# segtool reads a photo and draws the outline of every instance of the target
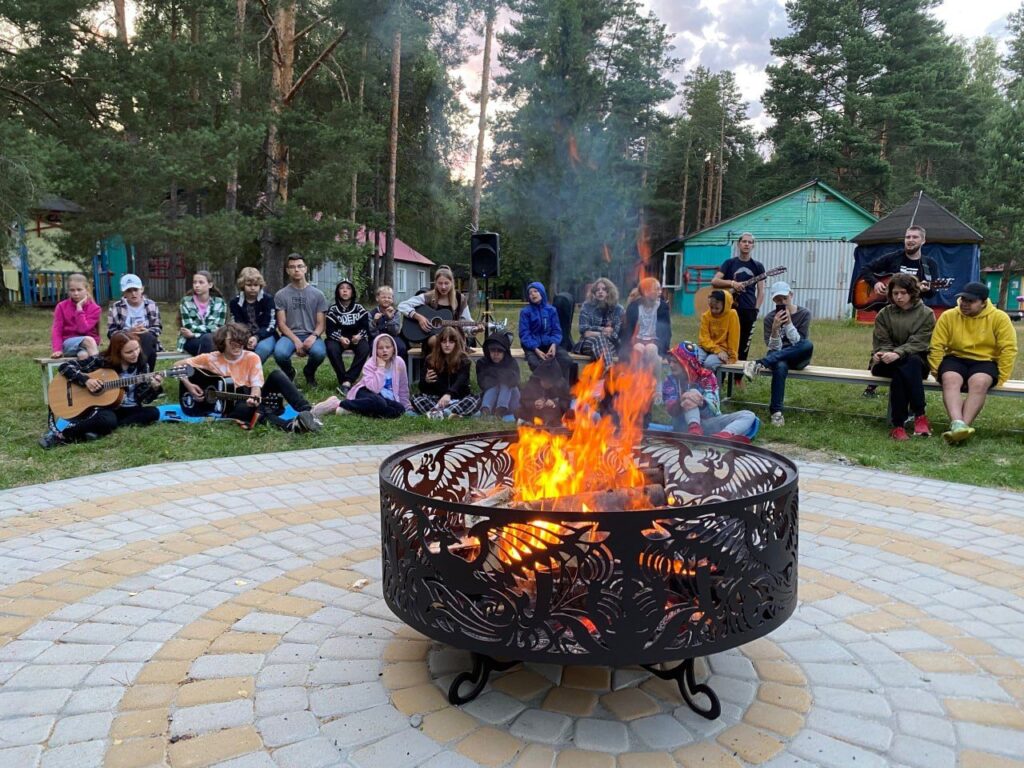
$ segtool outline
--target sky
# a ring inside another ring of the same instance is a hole
[[[674,47],[673,56],[684,61],[671,79],[679,84],[693,67],[702,65],[714,71],[732,69],[742,96],[747,102],[747,112],[751,126],[756,130],[763,130],[769,122],[761,107],[760,98],[767,85],[766,66],[774,61],[770,51],[770,38],[784,36],[788,30],[784,0],[639,0],[641,5],[653,11],[667,26]],[[1006,35],[1005,19],[1008,15],[1021,7],[1022,0],[941,0],[932,13],[945,24],[948,33],[968,39],[987,34],[999,39]],[[458,72],[466,86],[466,106],[474,117],[467,136],[475,146],[477,108],[467,94],[479,94],[482,53],[478,51]],[[676,112],[678,103],[674,100],[663,106],[669,113]],[[492,100],[490,112],[502,108],[501,102]],[[492,78],[495,72],[496,54],[492,54]],[[507,18],[499,18],[499,25],[508,23]],[[470,159],[468,173],[472,172]]]

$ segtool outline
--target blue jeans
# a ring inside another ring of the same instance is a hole
[[[701,426],[703,434],[708,436],[723,432],[751,437],[757,433],[755,426],[759,423],[756,415],[748,410],[744,410],[712,416],[703,417],[699,409],[688,409],[682,414],[673,419],[673,429],[678,432],[686,432],[690,424],[696,423]]]
[[[290,379],[294,379],[295,370],[290,361],[296,350],[295,345],[287,336],[281,336],[276,342],[273,353],[277,365]],[[307,379],[314,377],[316,371],[326,358],[326,347],[323,339],[317,338],[308,353],[304,373]],[[300,341],[304,342],[308,335],[300,337],[296,334]]]
[[[722,359],[715,353],[710,353],[699,347],[697,349],[697,357],[702,366],[712,371],[716,371],[719,366],[723,364]]]
[[[253,351],[260,357],[261,363],[265,363],[274,352],[277,341],[274,336],[269,336],[257,342]]]
[[[520,400],[520,391],[518,387],[510,387],[503,385],[489,388],[482,393],[481,408],[489,413],[493,413],[496,408],[504,408],[507,413],[514,413],[518,407]]]
[[[769,409],[771,413],[781,413],[783,409],[786,379],[790,369],[801,370],[810,364],[813,352],[813,343],[808,339],[801,339],[798,343],[781,349],[769,352],[757,362],[772,370],[771,395]]]

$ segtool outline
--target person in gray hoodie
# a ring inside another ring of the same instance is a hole
[[[936,323],[933,311],[921,301],[921,285],[915,276],[906,274],[895,274],[887,286],[888,303],[876,316],[873,333],[872,353],[869,364],[871,374],[892,379],[889,397],[889,406],[891,426],[890,436],[897,441],[909,440],[905,425],[911,411],[914,417],[913,435],[919,437],[927,437],[932,433],[925,411],[926,404],[923,383],[929,372],[927,357],[932,333]]]

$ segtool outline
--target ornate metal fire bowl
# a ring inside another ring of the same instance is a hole
[[[636,452],[641,467],[662,467],[670,507],[639,511],[545,512],[467,504],[472,490],[512,485],[513,461],[506,449],[518,439],[517,433],[502,432],[447,438],[399,451],[382,463],[380,486],[384,599],[397,616],[424,635],[474,653],[474,669],[454,681],[448,696],[453,705],[469,701],[482,691],[491,672],[525,661],[570,665],[643,666],[663,678],[676,680],[685,700],[701,715],[714,719],[721,711],[713,690],[695,681],[692,659],[743,645],[778,628],[797,606],[798,472],[792,461],[764,449],[712,439],[648,432]],[[703,694],[711,704],[698,707],[692,695]],[[654,666],[682,660],[672,670]],[[466,682],[473,684],[467,695],[460,692]]]

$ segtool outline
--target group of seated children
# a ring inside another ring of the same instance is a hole
[[[286,261],[289,283],[272,297],[264,293],[265,282],[259,271],[248,266],[239,273],[237,297],[225,303],[208,271],[194,273],[191,293],[182,300],[178,349],[194,355],[184,362],[203,372],[227,378],[248,398],[231,402],[222,414],[249,424],[260,418],[289,431],[317,431],[324,416],[355,414],[383,419],[415,414],[437,419],[482,415],[553,427],[559,425],[571,405],[570,382],[575,367],[563,338],[558,312],[549,302],[543,283],[531,282],[519,320],[519,334],[531,375],[524,386],[511,347],[511,334],[501,331],[488,336],[475,369],[479,395],[470,388],[471,362],[462,328],[447,325],[426,342],[415,394],[410,392],[405,345],[397,334],[403,316],[429,327],[418,307],[446,307],[464,321],[471,321],[465,296],[456,290],[450,268],[438,267],[434,288],[395,307],[392,289],[382,285],[376,292],[377,306],[368,311],[357,300],[355,284],[345,278],[336,285],[333,305],[327,307],[322,293],[305,281],[306,264],[294,253]],[[58,306],[54,321],[53,355],[74,354],[80,359],[62,364],[60,373],[76,383],[87,383],[90,370],[110,366],[126,376],[151,371],[162,328],[158,306],[144,295],[141,280],[131,273],[121,278],[122,298],[110,306],[110,348],[98,353],[99,308],[89,297],[88,283],[80,274],[69,280],[69,298]],[[757,419],[720,414],[713,368],[736,357],[736,322],[728,294],[716,291],[701,326],[701,347],[686,343],[667,354],[673,372],[659,389],[678,428],[692,430],[703,422],[705,434],[747,435]],[[615,355],[628,356],[657,370],[670,345],[670,313],[656,278],[643,278],[625,310],[617,301],[618,292],[613,282],[601,277],[591,285],[579,319],[580,339],[574,350],[609,366]],[[95,410],[59,432],[52,430],[41,441],[48,446],[105,435],[121,424],[146,424],[158,420],[157,409],[143,407],[160,393],[161,376],[129,389],[119,408]],[[339,380],[337,394],[312,406],[295,385],[291,357],[308,357],[304,372],[308,384],[314,381],[316,368],[326,356]],[[298,415],[288,419],[260,410],[261,399],[277,393]],[[185,379],[181,385],[197,402],[205,395],[198,385]],[[262,365],[273,355],[279,368],[264,377]],[[347,351],[354,355],[347,367],[342,355]]]

